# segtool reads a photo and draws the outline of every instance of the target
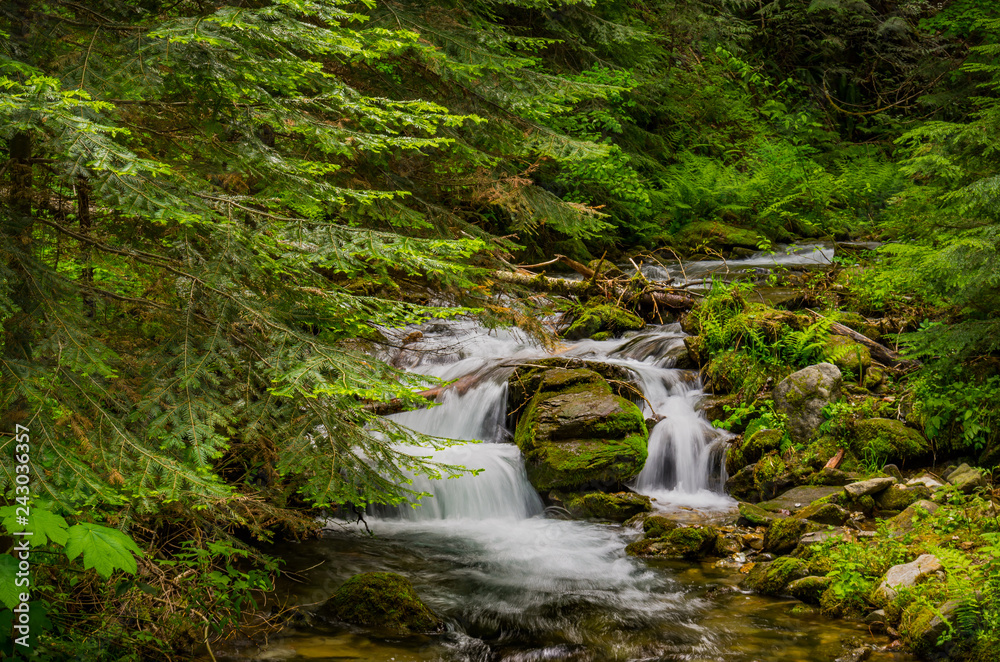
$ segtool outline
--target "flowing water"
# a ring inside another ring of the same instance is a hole
[[[367,636],[358,630],[321,620],[287,629],[263,650],[231,648],[230,659],[281,660],[601,661],[620,660],[833,660],[845,637],[873,640],[862,626],[788,613],[794,603],[749,595],[736,589],[740,574],[706,565],[637,560],[626,556],[623,547],[640,532],[618,526],[566,520],[547,510],[527,480],[521,456],[505,427],[506,381],[515,364],[553,355],[616,363],[629,369],[643,388],[645,415],[660,419],[651,432],[648,460],[633,489],[651,496],[657,509],[712,519],[730,514],[735,503],[723,494],[722,437],[695,408],[701,391],[695,374],[672,368],[684,336],[676,325],[652,327],[623,339],[569,343],[550,353],[508,330],[488,332],[465,321],[426,325],[418,346],[384,358],[410,370],[447,379],[476,375],[472,388],[449,388],[435,407],[396,415],[397,421],[427,434],[482,441],[448,448],[432,454],[436,460],[484,469],[480,475],[434,481],[416,476],[413,488],[433,494],[419,503],[369,513],[370,538],[352,523],[330,520],[326,537],[274,552],[286,558],[289,570],[301,572],[307,581],[288,587],[289,599],[299,604],[320,604],[353,573],[391,570],[409,577],[423,599],[449,622],[447,634],[396,640]]]

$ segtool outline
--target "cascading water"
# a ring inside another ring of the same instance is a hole
[[[468,322],[455,320],[423,326],[419,339],[407,329],[398,339],[407,349],[381,357],[404,369],[458,382],[443,393],[437,406],[395,415],[396,421],[429,435],[482,441],[432,452],[424,448],[407,449],[442,462],[483,469],[480,475],[441,480],[413,477],[412,489],[432,494],[418,503],[368,513],[374,537],[358,536],[354,524],[331,521],[328,537],[296,547],[291,569],[309,573],[313,581],[296,589],[298,602],[319,604],[348,577],[359,572],[392,571],[409,576],[421,597],[450,623],[448,634],[428,640],[386,641],[337,626],[313,627],[286,635],[262,660],[362,659],[383,661],[516,662],[542,661],[601,662],[612,660],[726,660],[731,662],[827,660],[835,638],[868,634],[862,626],[806,621],[790,615],[781,604],[733,591],[705,594],[706,583],[736,583],[729,571],[709,571],[688,565],[682,573],[658,561],[642,562],[626,556],[623,548],[636,534],[623,527],[545,517],[542,501],[528,482],[520,453],[505,428],[506,382],[515,364],[553,355],[510,331],[486,331]],[[632,487],[654,498],[657,509],[694,507],[703,512],[732,507],[733,502],[720,491],[725,478],[720,451],[724,437],[695,408],[701,393],[695,374],[673,368],[684,334],[673,325],[649,328],[626,339],[565,344],[558,355],[620,364],[632,372],[643,389],[645,413],[660,420],[651,431],[648,461]]]

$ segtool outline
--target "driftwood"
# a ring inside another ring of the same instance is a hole
[[[491,275],[495,280],[565,296],[574,296],[585,298],[601,295],[616,299],[624,303],[635,303],[649,308],[662,307],[684,310],[691,308],[695,302],[694,296],[682,290],[667,288],[647,289],[639,293],[635,293],[611,280],[598,280],[593,278],[598,274],[587,267],[578,264],[581,268],[578,272],[593,280],[574,281],[537,274],[521,269],[513,272],[505,271],[496,271]]]
[[[842,324],[834,322],[830,329],[831,333],[847,337],[867,347],[870,351],[872,358],[882,364],[906,371],[919,367],[921,363],[915,360],[905,359],[898,353]],[[822,318],[823,316],[813,310],[807,309],[812,314]]]

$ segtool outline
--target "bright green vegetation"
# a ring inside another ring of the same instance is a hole
[[[409,580],[399,574],[384,572],[371,572],[353,576],[344,583],[321,609],[341,621],[373,628],[388,635],[402,635],[432,631],[442,628],[442,621],[419,598]]]
[[[842,252],[835,267],[789,280],[776,271],[760,279],[795,289],[823,316],[766,305],[749,284],[717,285],[685,322],[691,354],[713,389],[733,395],[721,424],[748,439],[733,461],[745,491],[759,498],[794,484],[842,484],[846,474],[874,475],[884,464],[963,456],[990,471],[1000,463],[1000,144],[1000,12],[991,0],[911,1],[795,0],[779,3],[712,1],[472,0],[252,0],[0,0],[0,502],[6,533],[18,529],[9,509],[32,506],[36,652],[51,659],[178,659],[245,624],[278,569],[254,544],[312,535],[317,509],[406,501],[410,472],[446,477],[467,471],[402,453],[393,442],[450,443],[413,434],[364,405],[399,399],[415,406],[426,383],[361,351],[385,341],[379,329],[467,313],[490,325],[514,323],[545,337],[531,288],[501,288],[492,271],[563,255],[582,261],[737,256],[799,238],[887,241],[878,251]],[[567,440],[539,444],[526,424],[517,441],[534,459],[536,485],[577,491],[634,477],[646,456],[646,427],[617,375],[584,373],[550,375],[549,396],[582,394],[618,409]],[[822,360],[840,365],[845,386],[815,438],[795,441],[767,394],[788,374]],[[577,315],[573,336],[610,337],[649,322],[609,298],[553,305]],[[996,578],[993,530],[984,528],[971,556],[942,558],[993,600]],[[922,362],[915,371],[896,370],[829,332],[835,319]],[[996,609],[984,606],[977,630],[963,606],[956,619],[968,636],[955,653],[990,659],[998,644]],[[31,431],[32,501],[16,490],[13,458],[21,429]],[[540,416],[542,390],[534,382],[522,391],[522,420]],[[16,598],[3,560],[0,623]],[[838,605],[857,596],[834,579]],[[840,470],[821,469],[843,447]],[[868,510],[897,509],[865,495]]]

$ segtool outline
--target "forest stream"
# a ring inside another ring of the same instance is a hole
[[[447,620],[447,633],[401,639],[373,637],[318,616],[282,631],[259,653],[237,648],[215,653],[219,659],[302,660],[555,660],[578,661],[627,660],[835,660],[864,643],[886,643],[863,623],[823,619],[814,612],[793,609],[796,601],[758,596],[738,588],[746,556],[699,562],[636,559],[625,555],[625,544],[640,537],[638,528],[570,519],[558,505],[546,508],[527,478],[520,450],[512,442],[507,417],[507,381],[515,366],[554,356],[620,365],[641,385],[643,415],[657,421],[650,431],[648,458],[631,489],[653,499],[654,512],[678,521],[724,525],[736,520],[736,502],[725,494],[724,431],[714,428],[697,406],[704,394],[696,372],[673,367],[685,335],[677,324],[650,326],[617,339],[567,342],[548,352],[513,330],[487,330],[464,320],[424,324],[419,349],[401,349],[384,358],[409,370],[447,380],[476,375],[472,388],[445,390],[438,406],[394,415],[399,422],[428,435],[481,441],[436,451],[434,460],[485,469],[480,475],[441,480],[415,478],[413,488],[433,494],[417,506],[371,509],[366,517],[371,536],[355,521],[329,519],[322,538],[273,550],[304,583],[286,581],[282,589],[292,604],[320,605],[349,577],[361,572],[391,571],[409,578],[424,601]],[[728,274],[774,262],[799,265],[829,261],[833,249],[813,246],[764,257],[686,265],[687,273],[702,276],[724,265]],[[869,660],[914,660],[906,654],[880,652]]]

